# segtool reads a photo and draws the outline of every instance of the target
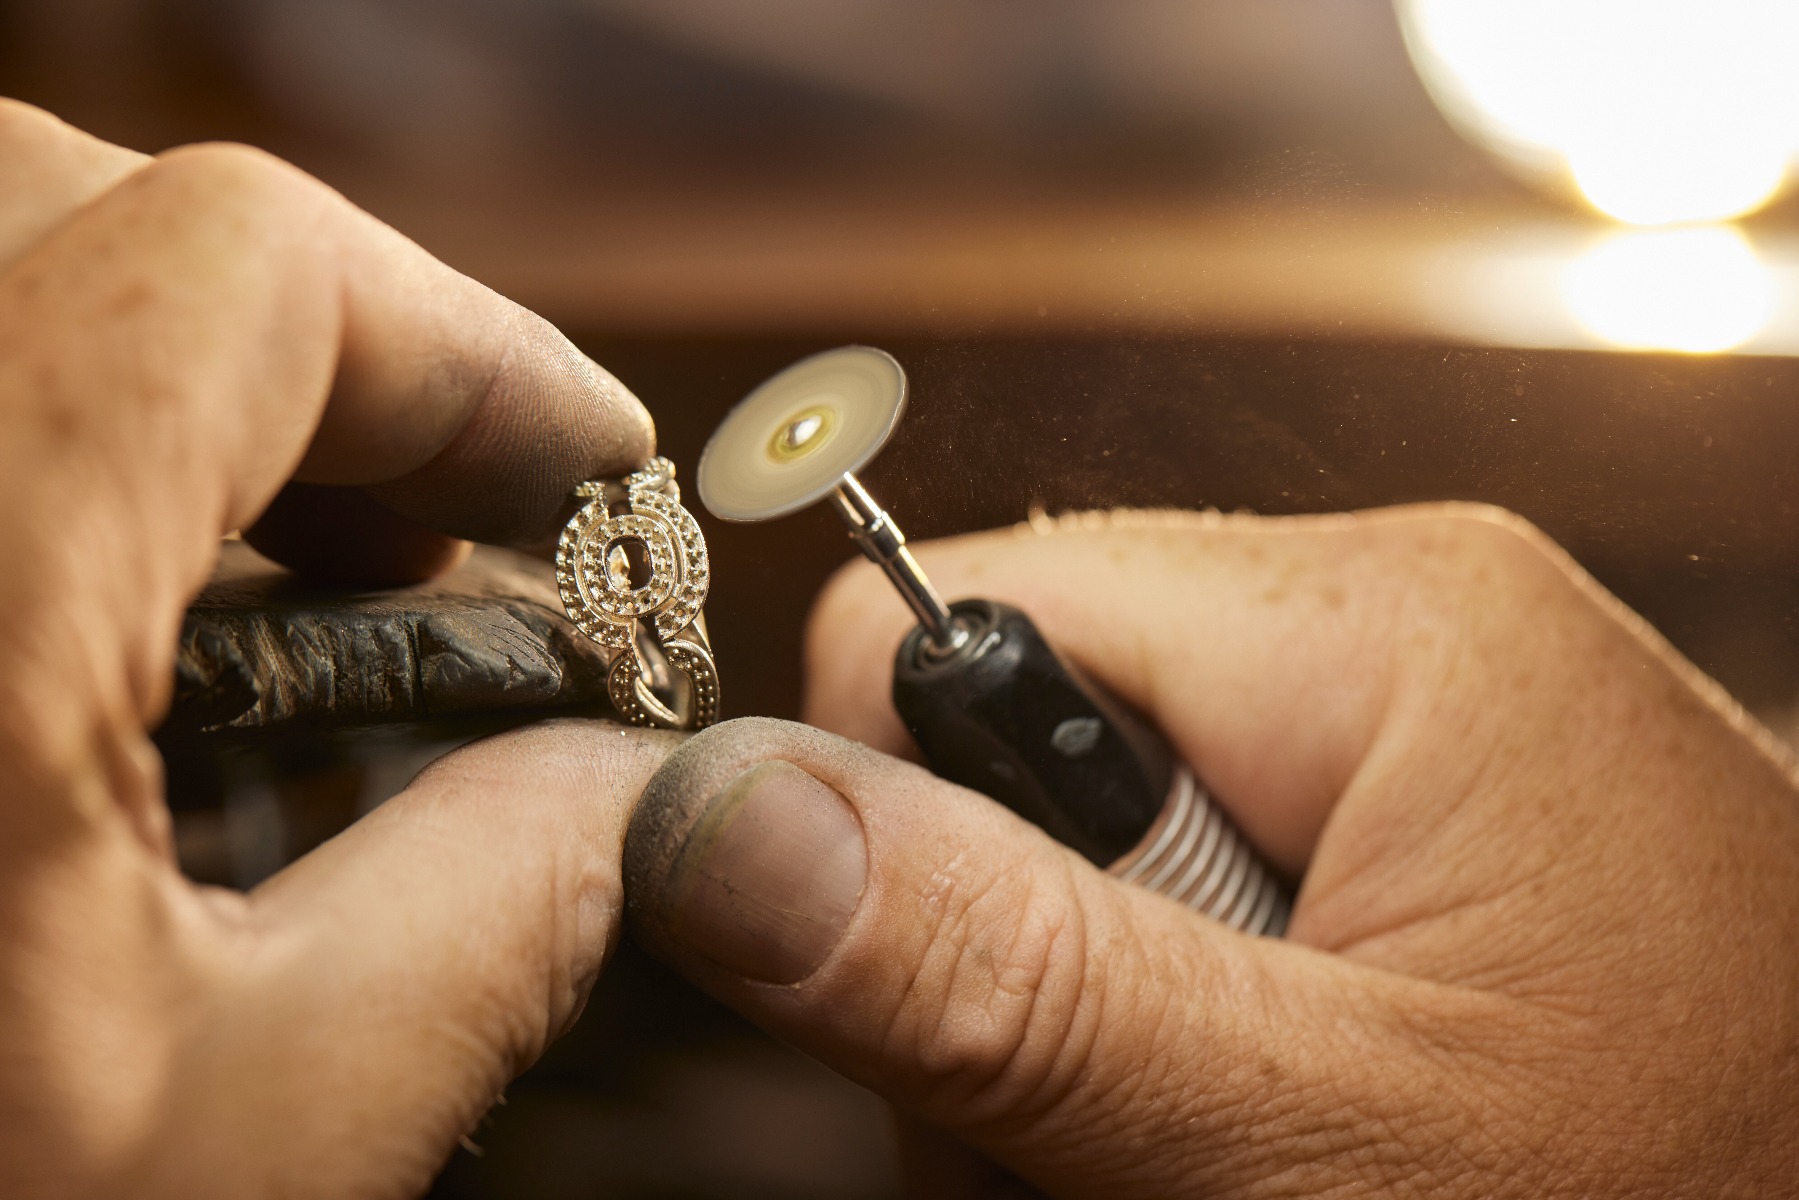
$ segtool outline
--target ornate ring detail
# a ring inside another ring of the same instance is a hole
[[[687,675],[692,689],[691,710],[687,721],[667,707],[644,682],[641,665],[635,654],[620,654],[613,662],[608,678],[608,693],[619,714],[631,724],[675,728],[701,729],[716,723],[718,716],[718,684],[715,664],[708,647],[696,641],[677,641],[662,648],[668,664]]]
[[[613,653],[607,690],[620,716],[634,724],[683,729],[700,729],[717,721],[719,687],[702,612],[709,591],[710,569],[703,534],[691,514],[681,504],[672,463],[660,456],[622,480],[585,482],[575,493],[590,501],[568,522],[559,539],[556,558],[559,591],[569,617],[583,634]],[[657,692],[681,692],[676,704]]]

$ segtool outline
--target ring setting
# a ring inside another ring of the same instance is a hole
[[[583,634],[609,652],[608,693],[620,716],[631,724],[694,731],[717,722],[719,685],[702,610],[711,584],[709,560],[703,535],[693,516],[682,506],[673,463],[661,456],[621,480],[594,480],[579,485],[574,495],[588,501],[567,523],[557,543],[556,564],[558,587],[569,618]]]

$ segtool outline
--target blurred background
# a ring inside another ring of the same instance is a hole
[[[149,152],[200,138],[247,140],[295,161],[457,267],[555,320],[647,401],[668,452],[688,470],[716,418],[762,377],[802,354],[850,340],[892,349],[913,375],[912,415],[867,479],[916,537],[1099,506],[1172,504],[1281,514],[1453,497],[1507,504],[1538,523],[1789,740],[1799,697],[1799,204],[1788,194],[1799,131],[1799,8],[1788,0],[730,0],[0,0],[0,92],[34,102],[99,135]],[[887,1196],[896,1187],[879,1104],[726,1016],[626,950],[576,1034],[519,1085],[438,1183],[443,1197]],[[396,787],[451,731],[382,730],[379,754],[335,758],[313,745],[221,746],[208,768],[171,771],[195,873],[248,884]],[[707,526],[717,566],[711,613],[729,713],[798,713],[800,620],[819,581],[851,552],[828,515],[812,512],[761,528]]]

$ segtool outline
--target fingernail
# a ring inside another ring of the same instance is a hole
[[[789,762],[774,759],[744,771],[719,790],[692,826],[669,871],[659,906],[661,932],[690,952],[749,979],[779,984],[794,983],[812,974],[838,944],[859,902],[866,880],[866,845],[860,821],[843,796]]]

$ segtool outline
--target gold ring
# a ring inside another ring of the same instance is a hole
[[[611,654],[607,690],[620,716],[632,724],[687,730],[706,728],[718,719],[719,684],[702,610],[709,591],[710,569],[704,538],[694,517],[681,505],[672,462],[660,456],[622,480],[594,480],[578,486],[575,496],[589,500],[564,527],[556,552],[557,583],[567,614],[580,631]]]

